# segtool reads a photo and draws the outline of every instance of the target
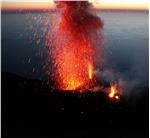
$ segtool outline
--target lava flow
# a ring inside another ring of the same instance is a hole
[[[100,18],[94,14],[92,10],[92,6],[89,2],[85,1],[62,1],[60,2],[56,2],[57,8],[61,8],[60,13],[60,19],[53,29],[53,36],[51,40],[49,40],[51,43],[51,47],[49,52],[51,55],[54,62],[53,71],[55,75],[55,79],[57,84],[57,88],[61,89],[62,90],[75,90],[81,88],[88,88],[88,85],[92,82],[90,81],[95,81],[94,73],[94,61],[96,53],[100,54],[100,45],[98,49],[97,45],[100,44],[101,39],[101,34],[100,29],[102,28],[103,24]]]

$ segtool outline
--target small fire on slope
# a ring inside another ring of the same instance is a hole
[[[119,89],[116,83],[110,83],[110,87],[107,92],[108,93],[108,97],[111,99],[119,100],[120,98],[121,93],[122,95],[122,90],[120,87]]]

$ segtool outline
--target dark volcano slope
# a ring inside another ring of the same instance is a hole
[[[17,136],[25,137],[30,136],[52,137],[65,137],[69,138],[84,137],[88,137],[95,138],[93,137],[128,138],[132,137],[141,138],[148,138],[148,123],[149,117],[148,110],[148,88],[138,87],[140,88],[134,88],[133,91],[141,90],[144,93],[141,97],[139,101],[135,104],[131,106],[126,100],[122,98],[121,102],[113,102],[109,100],[106,96],[104,92],[92,93],[89,91],[83,94],[60,91],[54,90],[46,85],[46,82],[38,80],[32,80],[17,76],[13,74],[7,73],[2,73],[2,114],[2,136],[12,137]],[[49,82],[52,84],[54,82]]]

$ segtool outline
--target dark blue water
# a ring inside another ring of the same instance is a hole
[[[139,82],[143,85],[148,85],[148,58],[149,54],[148,52],[149,42],[148,29],[149,31],[148,18],[148,11],[99,11],[98,14],[104,22],[104,27],[103,31],[104,35],[104,41],[103,43],[105,51],[105,67],[104,71],[98,73],[106,77],[111,77],[111,79],[120,77],[133,83]],[[44,35],[44,27],[42,21],[37,19],[49,16],[48,13],[32,13],[2,13],[2,71],[14,73],[28,78],[42,78],[45,70],[42,70],[42,60],[37,54],[42,47],[44,47]],[[37,39],[38,38],[34,39],[36,31],[39,36],[41,31],[43,38],[43,42],[39,42],[37,46]],[[55,19],[50,17],[48,21],[50,25],[50,21]],[[56,13],[51,12],[54,16]]]

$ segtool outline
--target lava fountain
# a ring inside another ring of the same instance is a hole
[[[101,40],[101,34],[100,30],[102,29],[103,24],[100,18],[96,15],[92,9],[92,4],[86,1],[59,1],[61,2],[56,2],[56,4],[58,8],[60,13],[60,17],[58,21],[53,28],[52,33],[50,33],[48,39],[49,55],[53,60],[54,64],[52,68],[56,82],[56,86],[58,89],[65,90],[75,90],[81,88],[81,87],[85,89],[89,87],[89,84],[95,81],[94,72],[95,66],[95,55],[99,54],[100,56],[101,50],[100,46]]]
[[[88,62],[88,75],[89,79],[92,79],[93,77],[93,67],[90,62],[89,64]]]

